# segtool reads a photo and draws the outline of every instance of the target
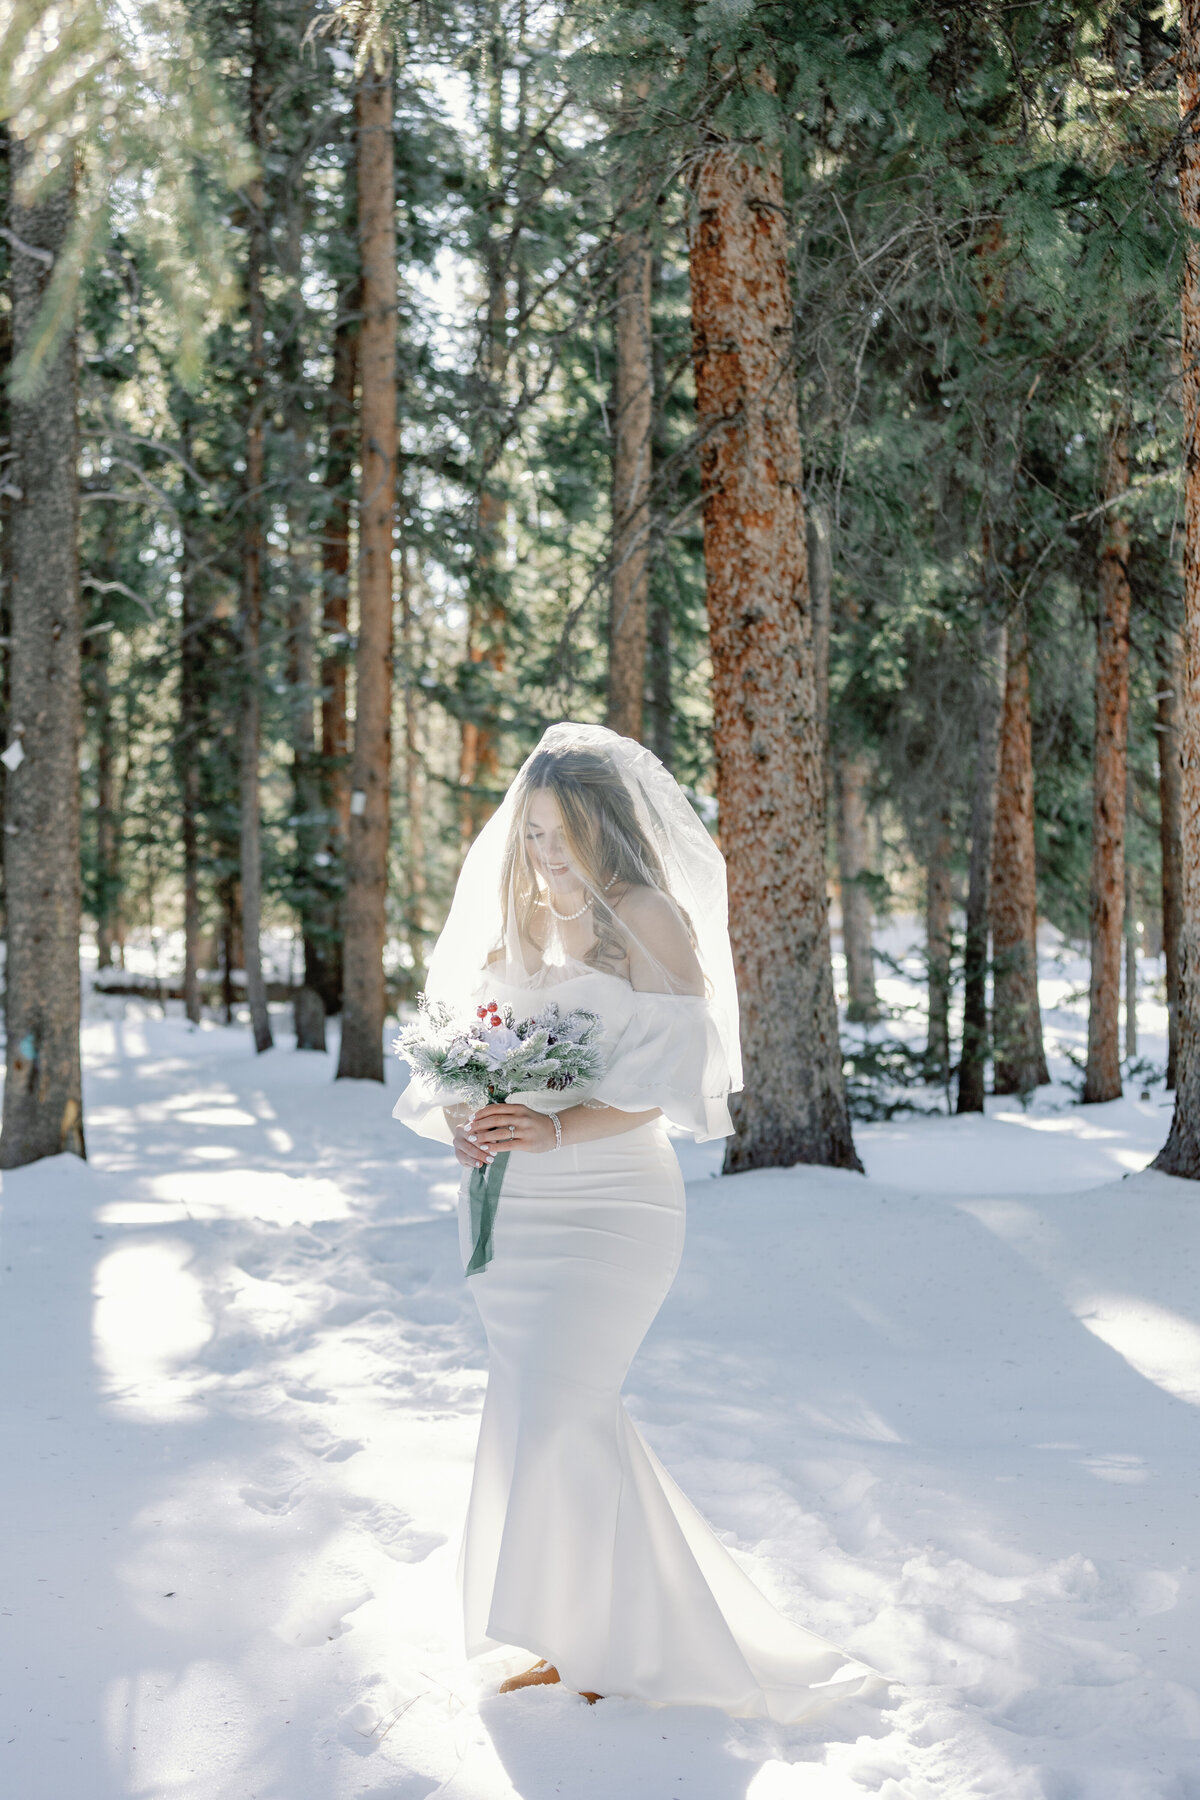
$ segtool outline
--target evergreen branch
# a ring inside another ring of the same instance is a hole
[[[0,227],[0,236],[21,254],[38,261],[48,268],[52,268],[55,260],[53,254],[47,250],[28,244],[7,227]]]

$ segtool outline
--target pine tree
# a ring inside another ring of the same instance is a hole
[[[1162,627],[1156,639],[1157,678],[1157,750],[1160,833],[1162,932],[1168,1011],[1168,1053],[1165,1086],[1173,1091],[1177,1078],[1180,1005],[1179,968],[1182,881],[1181,821],[1182,811],[1182,775],[1179,725],[1183,687],[1182,641],[1178,630]]]
[[[320,994],[328,1016],[341,1011],[343,990],[343,948],[340,912],[350,818],[350,784],[347,694],[349,622],[351,488],[355,459],[355,403],[358,333],[357,287],[338,315],[332,348],[332,376],[326,398],[326,463],[324,473],[326,514],[322,529],[322,651],[320,661],[320,795],[325,830],[318,866],[324,873],[321,899],[306,955],[305,981]]]
[[[994,1001],[994,1093],[1025,1094],[1049,1080],[1043,1048],[1038,990],[1036,856],[1027,623],[1019,610],[1009,620],[991,885]]]
[[[181,436],[185,465],[180,521],[181,535],[179,677],[177,763],[180,792],[184,930],[184,963],[183,980],[185,1017],[196,1025],[202,1020],[202,1008],[199,981],[201,917],[200,886],[200,823],[202,780],[201,759],[203,722],[201,612],[197,587],[198,551],[194,536],[191,420],[185,419]]]
[[[356,91],[357,183],[362,312],[359,340],[361,423],[358,589],[359,626],[355,663],[355,724],[344,921],[344,996],[338,1078],[383,1080],[383,1029],[386,1007],[383,962],[386,928],[390,802],[393,605],[393,549],[395,533],[397,417],[396,358],[397,301],[393,81],[390,55],[382,51],[366,60]]]
[[[726,1154],[726,1171],[811,1161],[858,1169],[846,1107],[832,978],[825,892],[824,786],[810,615],[798,419],[788,355],[792,312],[779,156],[718,142],[708,145],[692,176],[696,211],[691,266],[696,405],[700,430],[718,806],[729,875],[730,929],[741,996],[745,1088],[735,1102],[735,1129]]]
[[[1200,2],[1181,0],[1177,68],[1180,113],[1183,119],[1179,160],[1179,196],[1184,224],[1190,233],[1185,248],[1181,313],[1184,468],[1184,682],[1179,724],[1181,865],[1179,943],[1179,1029],[1175,1111],[1168,1139],[1153,1166],[1167,1173],[1200,1180],[1200,702],[1200,357],[1200,184]]]
[[[267,144],[265,111],[267,100],[262,14],[263,0],[249,0],[248,137],[260,166],[244,192],[247,212],[246,301],[249,326],[249,388],[247,402],[244,507],[245,524],[238,633],[241,652],[239,725],[240,877],[242,942],[251,1030],[259,1054],[273,1046],[261,956],[262,854],[260,807],[260,662],[266,537],[264,515],[266,373],[264,276],[267,250],[266,193],[262,170]]]
[[[1090,895],[1091,961],[1087,1066],[1082,1097],[1085,1103],[1111,1100],[1121,1095],[1119,1019],[1125,878],[1126,745],[1129,703],[1129,526],[1120,506],[1128,487],[1128,419],[1123,405],[1113,422],[1104,447],[1103,494],[1105,509],[1098,581],[1094,785]]]
[[[869,777],[868,765],[860,752],[836,750],[833,759],[833,787],[835,795],[839,884],[848,999],[847,1017],[854,1022],[874,1021],[880,1013],[875,983],[872,937],[872,903],[869,885],[870,867],[869,827],[865,796]]]
[[[653,362],[651,308],[651,249],[647,225],[634,216],[616,238],[615,377],[613,404],[612,578],[610,594],[607,721],[611,729],[640,740],[646,675],[648,575],[653,402]]]
[[[995,823],[1001,723],[1005,677],[1007,627],[1003,621],[987,620],[980,637],[982,646],[977,679],[977,714],[976,759],[973,777],[968,886],[964,948],[964,1015],[956,1110],[959,1114],[984,1111],[988,1046],[987,976],[991,910],[990,882]]]
[[[10,618],[9,699],[11,720],[4,841],[7,942],[6,1002],[7,1043],[0,1167],[13,1168],[66,1151],[85,1155],[79,1042],[80,822],[78,755],[80,728],[80,647],[75,336],[69,327],[45,361],[36,392],[10,396],[12,448],[9,525]],[[21,190],[30,173],[28,149],[14,136],[9,142],[14,357],[25,355],[41,322],[43,301],[69,240],[73,196],[71,177],[29,199]]]
[[[948,1086],[951,1066],[949,1010],[951,987],[953,889],[951,863],[951,819],[944,809],[937,816],[929,829],[925,892],[927,981],[927,1031],[924,1061],[927,1079]]]

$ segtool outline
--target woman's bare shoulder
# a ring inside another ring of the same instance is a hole
[[[659,987],[659,979],[649,979],[649,970],[664,970],[665,992],[702,993],[702,979],[690,931],[678,907],[669,895],[655,888],[639,886],[629,888],[613,908],[631,939],[631,964],[635,972],[634,986]]]
[[[672,899],[659,889],[650,886],[628,885],[613,903],[612,911],[632,927],[639,924],[656,925],[666,928],[675,923],[683,930],[683,923],[679,910]]]

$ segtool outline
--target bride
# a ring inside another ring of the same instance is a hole
[[[684,1186],[666,1123],[705,1139],[731,1132],[726,1096],[740,1085],[737,997],[727,927],[724,859],[673,778],[644,747],[597,726],[551,726],[467,855],[447,923],[430,960],[427,993],[466,1013],[491,1000],[527,1018],[552,999],[602,1018],[606,1071],[585,1096],[540,1095],[461,1116],[420,1079],[412,1079],[395,1113],[415,1130],[453,1142],[458,1162],[471,1171],[510,1151],[494,1225],[492,1260],[470,1277],[492,1358],[460,1565],[468,1655],[515,1645],[540,1659],[500,1691],[561,1680],[591,1701],[612,1694],[659,1704],[700,1704],[792,1724],[877,1682],[872,1670],[775,1611],[662,1468],[626,1414],[620,1391],[631,1361],[673,1282],[684,1242]],[[466,1265],[471,1227],[464,1175],[459,1219]]]

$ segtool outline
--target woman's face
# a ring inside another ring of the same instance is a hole
[[[581,884],[579,875],[571,862],[565,843],[561,810],[552,793],[545,789],[537,789],[531,797],[526,814],[526,847],[534,869],[554,892],[563,892],[578,888]]]

